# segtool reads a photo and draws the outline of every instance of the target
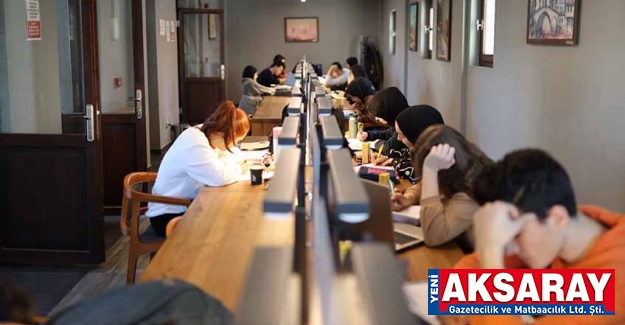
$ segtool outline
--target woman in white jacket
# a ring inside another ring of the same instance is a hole
[[[250,123],[246,113],[242,110],[236,108],[232,101],[225,101],[217,109],[203,124],[185,130],[176,140],[166,154],[160,166],[155,184],[151,193],[158,195],[194,199],[203,186],[222,186],[236,182],[241,174],[248,171],[244,160],[240,156],[236,144],[246,136],[250,128]],[[172,219],[185,213],[186,207],[155,203],[149,203],[146,215],[150,218],[151,225],[157,234],[164,236],[167,223]]]
[[[274,95],[276,91],[274,88],[266,87],[257,82],[257,69],[253,66],[247,65],[242,74],[242,80],[243,86],[241,99],[238,106],[245,111],[249,115],[253,115],[256,111],[257,106],[261,103],[263,99],[262,95]]]

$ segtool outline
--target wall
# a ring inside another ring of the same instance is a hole
[[[621,18],[625,8],[624,1],[581,1],[580,41],[578,46],[567,47],[526,45],[526,23],[527,1],[498,0],[496,9],[495,60],[494,69],[468,65],[466,83],[466,100],[462,102],[461,93],[462,85],[463,24],[468,22],[463,19],[462,1],[453,0],[451,63],[422,59],[422,52],[408,52],[405,76],[401,68],[401,57],[391,58],[385,56],[385,65],[390,67],[390,76],[385,86],[401,84],[402,78],[406,76],[407,87],[406,94],[411,104],[428,103],[440,109],[449,125],[462,128],[460,117],[461,107],[466,107],[467,118],[466,123],[467,137],[478,145],[492,158],[499,159],[512,150],[525,147],[539,147],[551,152],[567,169],[573,181],[579,202],[598,204],[619,211],[625,211],[625,172],[625,138],[617,133],[625,127],[625,86],[621,79],[625,72],[625,43],[617,41],[625,31],[625,21]],[[405,1],[387,0],[383,4],[383,16],[391,9],[404,10]],[[475,34],[468,38],[467,53],[476,46]],[[467,3],[467,13],[475,13],[475,3]],[[466,61],[475,63],[475,54],[466,56]],[[466,33],[474,34],[472,23]],[[379,34],[387,33],[386,27],[382,27]]]
[[[2,132],[23,133],[43,133],[56,134],[61,133],[61,95],[59,67],[57,28],[57,7],[55,1],[44,1],[40,3],[42,40],[36,41],[26,41],[26,13],[24,1],[0,1],[0,5],[3,9],[5,36],[1,51],[6,64],[0,73],[8,92],[5,89],[0,109],[2,113]]]
[[[425,59],[424,51],[427,47],[427,38],[423,28],[427,21],[427,15],[425,1],[419,1],[418,34],[418,46],[416,52],[412,51],[405,52],[408,24],[406,15],[408,6],[405,0],[388,0],[383,2],[381,13],[382,20],[380,34],[385,76],[384,81],[384,87],[396,86],[404,92],[410,105],[427,104],[437,108],[442,114],[447,124],[460,129],[460,107],[462,46],[463,0],[452,0],[452,14],[451,61],[440,61],[436,59],[436,30],[434,26],[434,48],[431,59]],[[397,50],[395,55],[391,55],[388,50],[389,16],[391,10],[397,10]],[[436,18],[436,1],[434,1],[434,9]]]
[[[176,21],[176,9],[174,1],[166,0],[150,0],[146,2],[147,19],[148,67],[150,74],[148,80],[148,86],[151,101],[150,120],[151,149],[162,149],[172,142],[170,125],[179,125],[178,71],[178,50],[177,46],[178,34],[175,42],[167,42],[166,36],[159,36],[160,19]]]
[[[98,37],[100,76],[100,83],[101,113],[113,113],[123,111],[134,110],[134,104],[131,102],[127,102],[127,98],[134,96],[133,39],[132,34],[131,5],[131,1],[111,1],[97,1]],[[113,16],[117,16],[119,27],[119,39],[113,40]],[[121,77],[123,81],[122,87],[117,88],[114,84],[114,78]],[[114,10],[114,2],[119,4],[117,10]]]
[[[262,70],[270,65],[275,54],[283,54],[287,60],[287,70],[291,70],[295,63],[305,55],[313,62],[322,64],[325,71],[333,61],[344,62],[348,57],[356,54],[358,36],[363,35],[378,36],[378,0],[312,0],[304,3],[293,0],[239,0],[237,1],[226,1],[227,48],[226,52],[227,90],[227,98],[239,102],[241,94],[241,73],[246,65],[251,64]],[[284,17],[319,17],[319,43],[286,43],[284,39]]]
[[[493,69],[470,67],[468,78],[468,136],[474,140],[492,157],[499,158],[512,149],[531,146],[547,149],[564,164],[571,176],[580,202],[598,204],[620,211],[625,211],[625,138],[618,133],[625,128],[625,82],[621,79],[625,72],[625,43],[620,41],[625,30],[625,21],[622,16],[625,11],[625,1],[582,1],[579,46],[567,47],[526,45],[525,16],[517,13],[527,11],[527,1],[509,0],[498,0],[496,11],[495,62]]]

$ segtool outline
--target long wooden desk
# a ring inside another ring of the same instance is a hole
[[[252,186],[249,181],[243,181],[228,186],[215,188],[207,187],[203,188],[188,210],[170,238],[168,238],[140,279],[141,282],[159,279],[170,278],[180,279],[192,283],[223,302],[230,310],[235,311],[245,285],[248,271],[255,248],[262,246],[293,245],[294,239],[294,220],[273,221],[263,217],[262,206],[266,191],[264,186]],[[408,264],[407,281],[426,281],[428,268],[451,268],[463,255],[459,248],[453,244],[437,248],[430,248],[423,246],[408,250],[398,255],[399,259],[406,260]],[[250,137],[245,141],[254,141],[256,137]]]
[[[259,136],[268,135],[274,127],[281,125],[282,110],[288,105],[291,99],[290,97],[278,96],[266,96],[257,108],[256,113],[252,116],[251,123],[252,135]]]
[[[273,221],[263,217],[262,204],[266,191],[264,186],[251,186],[249,181],[242,181],[229,186],[216,188],[207,187],[202,190],[187,211],[172,235],[163,245],[140,279],[141,282],[166,278],[175,278],[190,282],[224,303],[230,310],[235,311],[242,292],[255,248],[261,246],[293,245],[294,239],[294,218],[278,221]]]

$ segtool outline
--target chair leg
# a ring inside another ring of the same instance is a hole
[[[138,252],[134,251],[133,249],[129,250],[128,262],[127,271],[127,276],[126,285],[133,285],[135,282],[136,271],[138,258]]]

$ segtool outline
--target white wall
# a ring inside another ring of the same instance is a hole
[[[0,5],[4,5],[4,17],[6,36],[4,45],[6,56],[6,71],[2,72],[8,85],[8,90],[2,104],[3,118],[9,119],[11,123],[3,122],[3,132],[20,133],[40,133],[57,134],[62,132],[61,119],[61,89],[59,83],[59,68],[56,6],[54,1],[44,1],[40,2],[42,40],[36,41],[26,41],[26,9],[23,1],[0,1]]]
[[[546,149],[565,165],[573,180],[579,202],[597,204],[625,212],[625,138],[620,133],[625,127],[625,61],[625,46],[622,36],[625,31],[625,0],[582,1],[579,46],[567,47],[527,45],[525,41],[526,15],[527,2],[514,0],[498,0],[496,11],[495,61],[494,69],[470,67],[468,78],[468,135],[494,158],[499,158],[512,149],[531,146]]]
[[[227,47],[226,63],[227,79],[227,98],[239,102],[241,94],[241,73],[247,64],[253,65],[262,70],[270,65],[275,54],[283,54],[287,60],[287,70],[291,70],[295,63],[301,59],[304,54],[313,62],[322,64],[325,71],[334,60],[344,63],[347,58],[356,54],[357,43],[359,35],[369,35],[377,39],[379,0],[312,0],[304,3],[293,0],[238,0],[236,1],[226,1]],[[319,43],[286,43],[284,33],[284,17],[319,17]]]
[[[539,147],[551,152],[568,170],[573,181],[579,202],[597,204],[619,211],[625,211],[625,138],[618,133],[625,128],[625,83],[621,80],[625,72],[625,43],[619,41],[625,30],[625,20],[621,17],[625,10],[625,2],[619,0],[581,1],[580,41],[578,46],[569,47],[526,45],[526,23],[527,1],[511,0],[498,0],[496,11],[495,56],[494,69],[469,65],[467,70],[466,127],[468,137],[494,159],[500,159],[506,152],[525,147]],[[385,66],[389,66],[391,78],[386,80],[385,86],[400,85],[406,72],[408,86],[405,93],[411,104],[429,103],[441,110],[447,122],[454,127],[460,127],[462,75],[462,41],[463,33],[462,0],[453,0],[451,62],[422,59],[423,33],[419,35],[422,40],[419,52],[409,52],[405,69],[401,70],[402,57],[391,58],[385,57]],[[407,6],[403,0],[385,0],[383,6],[385,16],[392,7],[403,12]],[[388,22],[382,22],[380,34],[385,35]],[[477,44],[472,36],[470,46]],[[468,61],[475,62],[474,54]]]
[[[437,108],[442,114],[447,124],[457,128],[460,127],[461,72],[462,28],[462,0],[452,0],[452,15],[451,62],[436,60],[436,40],[433,47],[432,59],[425,59],[424,51],[427,47],[427,38],[423,26],[426,22],[427,13],[424,1],[419,1],[418,41],[419,45],[416,52],[410,51],[405,55],[408,22],[406,18],[407,5],[405,0],[388,0],[383,2],[381,30],[380,29],[381,49],[384,63],[384,88],[395,86],[403,91],[410,105],[427,104]],[[395,55],[391,55],[388,50],[389,18],[391,10],[397,10],[397,50]],[[407,74],[407,87],[404,87],[404,80]],[[434,9],[436,18],[436,1],[434,1]],[[434,41],[436,38],[436,27],[434,27]]]
[[[150,121],[151,149],[161,149],[165,147],[172,141],[170,125],[179,125],[178,71],[177,34],[175,42],[167,42],[166,36],[159,35],[160,19],[171,21],[176,21],[176,9],[174,1],[166,0],[148,0],[146,4],[147,26],[148,68],[149,72],[148,85],[151,103],[150,113]]]

